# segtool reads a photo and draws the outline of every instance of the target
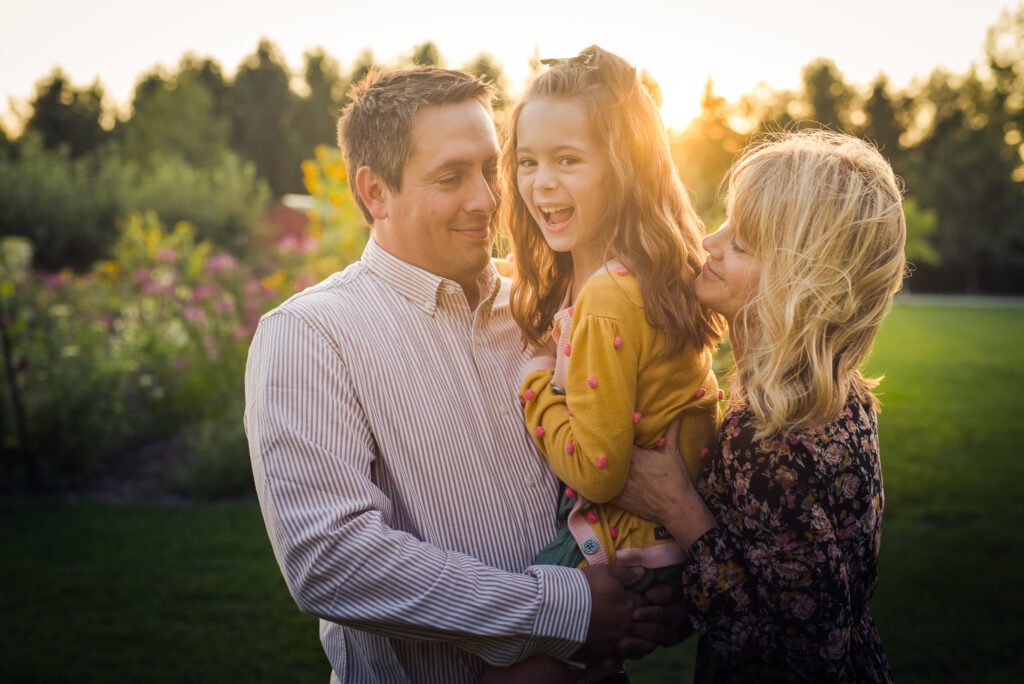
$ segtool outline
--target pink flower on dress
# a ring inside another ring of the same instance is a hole
[[[812,597],[806,594],[796,594],[789,603],[789,609],[792,614],[799,619],[804,620],[811,618],[814,613],[816,606],[815,602]]]

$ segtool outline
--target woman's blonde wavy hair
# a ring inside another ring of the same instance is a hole
[[[672,163],[666,130],[655,105],[633,69],[624,59],[593,45],[571,59],[555,60],[552,66],[534,79],[510,115],[502,161],[504,183],[503,222],[513,246],[515,271],[510,308],[523,333],[524,344],[539,344],[551,325],[573,275],[571,254],[551,251],[517,189],[517,124],[524,105],[541,98],[581,101],[586,108],[593,138],[605,145],[611,168],[605,212],[592,238],[605,241],[605,259],[616,258],[638,278],[648,322],[664,333],[666,352],[679,351],[689,344],[699,349],[717,343],[725,326],[723,319],[697,300],[692,285],[703,264],[703,251],[700,246],[704,230]]]
[[[729,171],[727,209],[730,225],[739,240],[760,262],[760,277],[750,301],[738,312],[734,336],[740,341],[742,353],[731,382],[730,401],[747,406],[753,414],[759,437],[819,428],[839,416],[850,394],[878,408],[871,390],[881,380],[862,377],[859,369],[869,352],[876,333],[902,283],[906,267],[904,251],[906,232],[901,185],[891,168],[874,147],[851,136],[821,130],[777,134],[748,148]]]

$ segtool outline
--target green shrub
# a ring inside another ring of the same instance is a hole
[[[35,267],[51,270],[67,266],[82,269],[104,255],[116,236],[114,225],[122,212],[124,193],[124,170],[119,158],[104,151],[72,159],[66,146],[47,151],[37,135],[26,135],[20,142],[16,152],[0,156],[0,236],[24,236],[35,246]]]

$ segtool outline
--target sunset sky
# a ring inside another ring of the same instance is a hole
[[[264,35],[277,42],[292,69],[299,71],[304,50],[321,45],[347,69],[364,48],[371,48],[378,62],[392,63],[422,42],[433,39],[451,66],[458,66],[486,50],[503,65],[513,95],[521,91],[535,47],[542,57],[568,57],[594,42],[649,70],[665,91],[663,114],[667,124],[682,128],[697,111],[704,82],[711,76],[717,92],[732,100],[764,81],[775,88],[797,88],[802,65],[819,56],[833,59],[848,81],[865,85],[881,70],[899,87],[941,65],[960,73],[981,56],[987,27],[996,21],[1002,10],[1019,4],[1004,0],[863,0],[859,2],[790,4],[750,0],[593,0],[589,1],[525,0],[504,4],[462,0],[411,1],[407,0],[290,0],[286,2],[182,0],[158,3],[135,0],[95,0],[85,3],[51,0],[0,0],[0,113],[8,130],[34,93],[34,83],[60,64],[78,87],[100,78],[113,104],[126,108],[138,76],[159,63],[173,68],[186,51],[216,58],[229,76]]]

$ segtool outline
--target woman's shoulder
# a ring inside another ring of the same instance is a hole
[[[834,469],[849,466],[862,454],[877,454],[877,433],[875,412],[870,404],[855,396],[851,396],[836,419],[817,429],[796,431],[759,437],[753,412],[743,405],[730,408],[724,417],[720,433],[723,448],[736,452],[742,452],[793,465],[802,465],[819,469]]]

